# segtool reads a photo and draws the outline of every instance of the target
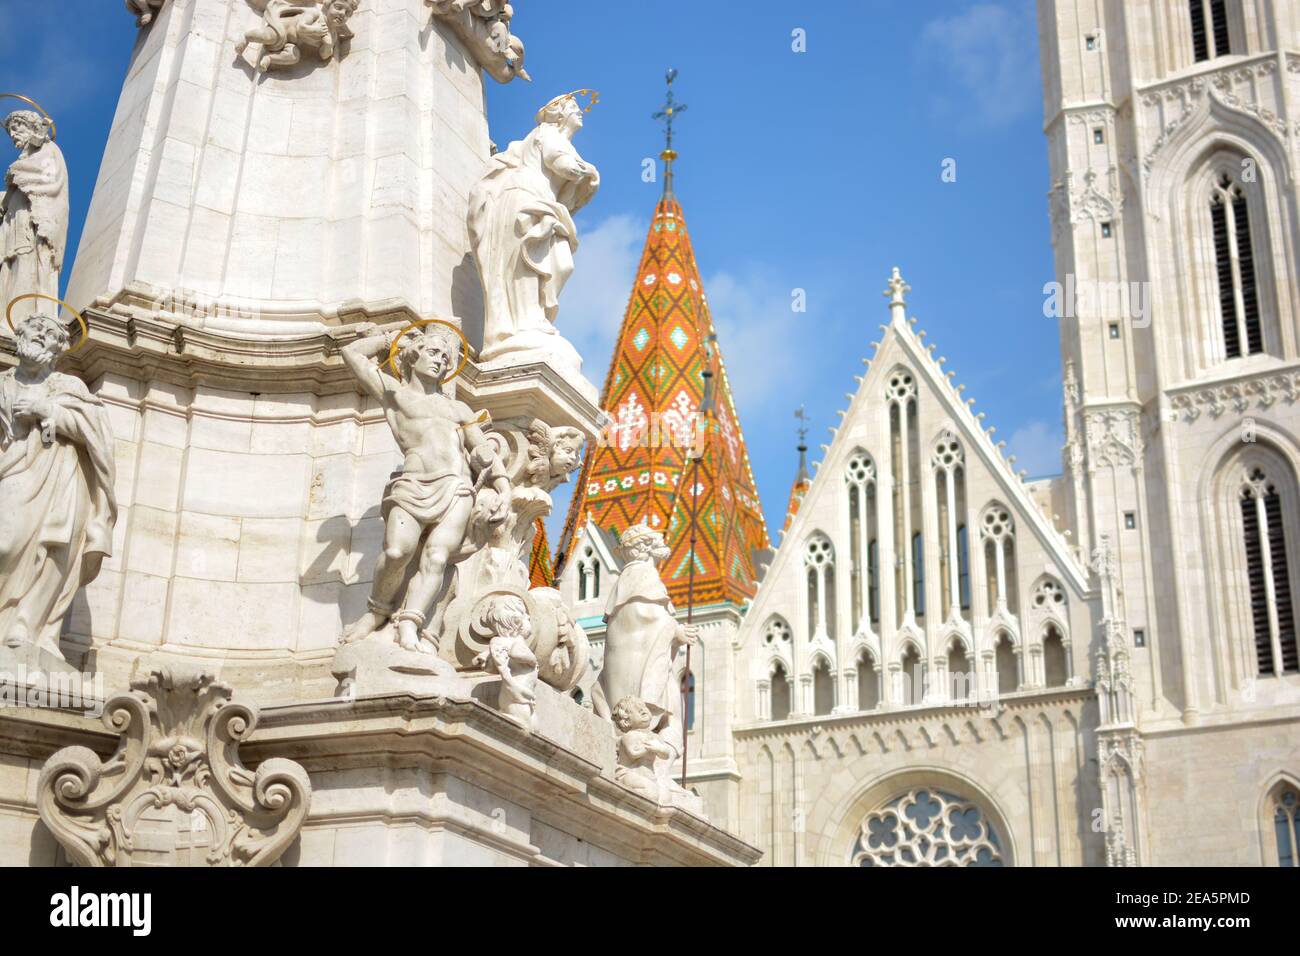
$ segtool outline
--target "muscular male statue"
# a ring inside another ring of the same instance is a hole
[[[368,612],[345,633],[344,644],[362,640],[394,620],[401,648],[437,655],[436,636],[425,629],[429,614],[448,589],[448,566],[460,559],[472,516],[490,526],[504,521],[508,515],[511,488],[500,459],[484,435],[481,418],[464,403],[443,395],[441,386],[461,361],[461,341],[453,331],[433,326],[404,335],[396,359],[401,379],[384,372],[376,361],[391,351],[393,338],[368,323],[361,327],[362,337],[342,349],[342,357],[366,393],[378,401],[405,460],[402,467],[385,489],[382,505],[385,533],[384,547],[377,566]],[[418,553],[419,564],[403,597],[399,592],[411,563]]]

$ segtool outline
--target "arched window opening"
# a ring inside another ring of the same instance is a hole
[[[858,705],[860,710],[867,711],[876,709],[880,703],[880,684],[878,672],[870,655],[863,653],[858,660],[857,670]]]
[[[1232,53],[1226,4],[1226,0],[1189,0],[1192,42],[1195,62],[1201,62],[1227,55]]]
[[[696,682],[695,675],[690,671],[686,671],[683,675],[681,681],[681,689],[683,701],[683,713],[687,731],[694,729],[696,712]]]
[[[830,541],[825,535],[816,534],[809,541],[805,550],[805,565],[807,577],[808,632],[812,637],[825,636],[833,640],[835,636],[834,552]]]
[[[936,442],[931,460],[935,475],[935,497],[938,507],[940,579],[938,583],[942,607],[938,609],[952,618],[958,618],[969,604],[962,581],[963,575],[968,573],[964,528],[961,518],[965,510],[964,452],[958,437],[950,431],[943,431]]]
[[[1252,467],[1241,490],[1240,503],[1258,674],[1264,675],[1300,672],[1300,646],[1297,642],[1291,586],[1291,573],[1281,501],[1276,487],[1261,467]]]
[[[998,504],[992,504],[984,510],[981,520],[981,534],[984,541],[988,592],[995,596],[995,611],[1014,614],[1017,610],[1016,592],[1018,588],[1016,577],[1014,541],[1014,522],[1008,509]]]
[[[578,601],[593,600],[600,597],[600,562],[591,546],[586,546],[578,563]]]
[[[894,539],[900,559],[894,566],[894,594],[899,596],[897,611],[899,626],[919,613],[915,603],[914,566],[907,556],[914,529],[920,528],[921,482],[916,400],[917,390],[914,376],[907,369],[899,368],[891,374],[885,395],[890,414],[890,472],[893,479],[892,518],[894,525]]]
[[[996,646],[995,659],[999,694],[1007,694],[1015,692],[1019,686],[1018,664],[1014,646],[1011,638],[1004,633],[999,636]]]
[[[788,719],[791,711],[791,692],[789,679],[784,667],[778,663],[774,669],[771,679],[771,716],[774,721],[780,721]]]
[[[851,864],[860,867],[900,866],[921,867],[951,866],[972,867],[1002,867],[1005,861],[1001,838],[979,807],[957,795],[932,788],[916,788],[893,799],[864,819],[851,856]]]
[[[1045,684],[1049,687],[1056,687],[1065,686],[1068,680],[1068,671],[1064,641],[1058,629],[1054,626],[1049,626],[1043,640],[1043,655]]]
[[[1246,194],[1229,173],[1225,173],[1213,184],[1210,202],[1223,339],[1226,358],[1231,359],[1264,351],[1255,263]]]
[[[902,659],[901,677],[902,681],[901,696],[901,702],[907,706],[915,705],[924,699],[924,690],[922,684],[924,673],[919,654],[914,646],[909,646]]]
[[[1272,819],[1277,850],[1278,866],[1290,868],[1300,867],[1300,794],[1295,787],[1284,784],[1275,789],[1272,799]]]
[[[974,676],[969,657],[964,647],[959,642],[950,651],[948,655],[948,665],[949,696],[952,701],[959,701],[975,698]]]
[[[821,657],[813,669],[814,715],[821,716],[830,714],[834,707],[834,682],[829,665],[825,659]]]
[[[849,496],[851,565],[851,617],[855,632],[863,629],[864,615],[869,614],[871,569],[870,550],[875,540],[875,464],[866,453],[859,451],[849,461],[845,475]]]

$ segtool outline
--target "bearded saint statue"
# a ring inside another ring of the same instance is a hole
[[[5,128],[21,154],[8,169],[0,199],[0,309],[18,296],[34,292],[57,297],[69,221],[68,175],[63,153],[50,137],[52,131],[47,120],[36,111],[22,110],[10,114],[4,122]],[[14,320],[32,314],[39,307],[33,300],[27,300],[14,306]]]
[[[63,624],[76,592],[98,576],[103,560],[110,555],[117,510],[114,488],[113,440],[106,410],[80,379],[53,370],[70,341],[66,327],[47,315],[38,312],[16,323],[17,367],[0,373],[0,656],[18,656],[29,668],[44,668],[64,661],[57,645]]]
[[[486,362],[510,352],[565,347],[554,326],[561,292],[573,271],[578,238],[573,215],[591,201],[600,186],[599,170],[582,159],[570,141],[583,124],[583,111],[573,93],[552,100],[536,115],[537,126],[528,136],[492,158],[490,170],[471,191],[468,222],[471,245],[477,263],[484,296],[484,339],[480,357]]]

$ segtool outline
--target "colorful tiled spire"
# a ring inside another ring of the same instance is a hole
[[[554,576],[548,539],[544,521],[541,517],[535,520],[535,529],[532,552],[530,557],[529,568],[530,587],[554,587]]]
[[[561,541],[561,555],[566,554],[588,520],[616,537],[632,524],[644,522],[664,533],[673,554],[661,569],[671,596],[680,609],[687,605],[691,562],[690,523],[696,521],[693,598],[695,606],[729,602],[740,606],[754,595],[757,583],[756,557],[771,546],[721,351],[712,346],[717,339],[683,213],[666,176],[665,193],[657,205],[602,395],[602,405],[612,419],[604,441],[590,445]],[[694,497],[686,486],[691,474],[689,451],[703,444]],[[713,371],[711,411],[699,414],[705,396],[706,368]],[[685,107],[671,102],[664,115],[669,119]],[[670,150],[663,156],[668,167],[677,156]]]

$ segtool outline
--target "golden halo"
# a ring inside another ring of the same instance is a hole
[[[11,330],[17,333],[12,317],[14,306],[18,303],[30,299],[42,299],[54,302],[71,312],[78,322],[83,333],[77,344],[70,348],[66,354],[71,354],[85,345],[88,340],[89,334],[88,325],[82,314],[61,299],[41,293],[26,293],[11,300],[6,309],[6,319]]]
[[[49,124],[51,132],[50,138],[53,142],[57,137],[57,125],[49,113],[34,100],[24,95],[15,93],[0,93],[0,99],[7,98],[13,98],[26,103],[35,108],[45,119]]]
[[[390,348],[386,364],[390,367],[397,378],[402,381],[402,375],[395,362],[395,357],[403,336],[416,329],[435,324],[445,326],[455,332],[462,342],[462,358],[457,370],[443,380],[442,385],[450,382],[461,374],[469,361],[470,345],[462,331],[453,324],[444,320],[431,319],[417,321],[408,325],[396,336]]]

